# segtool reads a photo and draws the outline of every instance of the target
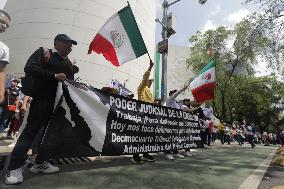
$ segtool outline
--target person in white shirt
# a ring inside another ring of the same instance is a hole
[[[9,49],[4,43],[0,41],[0,101],[1,103],[4,99],[5,85],[6,74],[5,70],[6,66],[9,62]],[[4,33],[9,26],[9,22],[11,21],[11,19],[8,13],[0,9],[0,33]]]
[[[0,121],[1,119],[1,118],[3,110],[3,106],[5,90],[6,76],[6,66],[9,62],[9,49],[4,43],[0,41]],[[9,27],[9,23],[11,20],[11,19],[8,13],[0,9],[0,33],[3,33]],[[0,126],[0,133],[1,133],[3,129],[1,124]]]
[[[248,138],[249,143],[250,143],[252,148],[256,147],[255,146],[254,141],[255,130],[251,123],[248,123],[246,126]]]
[[[238,126],[237,125],[236,131],[237,135],[237,139],[240,146],[243,147],[244,145],[244,138],[246,137],[243,136],[242,129]]]
[[[229,125],[227,124],[225,127],[225,141],[226,141],[228,145],[230,145],[231,139],[231,129]]]
[[[168,107],[178,109],[182,109],[183,107],[177,103],[176,98],[176,97],[184,91],[189,85],[185,85],[183,88],[178,91],[179,90],[173,90],[169,92],[169,96],[166,100],[166,104],[164,104]],[[173,151],[169,152],[165,152],[166,154],[166,159],[170,160],[174,160],[176,158],[181,158],[181,159],[185,157],[181,154],[179,152],[177,149],[173,149]]]

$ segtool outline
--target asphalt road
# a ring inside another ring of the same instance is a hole
[[[0,188],[39,189],[94,189],[92,188],[117,189],[133,188],[142,189],[237,189],[254,171],[273,150],[276,147],[266,147],[259,145],[253,150],[247,143],[243,149],[236,144],[228,145],[215,144],[212,148],[198,149],[197,156],[171,161],[165,160],[164,156],[156,155],[157,161],[153,163],[145,163],[142,165],[134,165],[130,163],[130,157],[102,158],[98,160],[60,165],[60,173],[48,175],[40,174],[35,174],[29,173],[27,169],[24,174],[24,184],[13,186],[7,186],[0,182]],[[3,182],[4,176],[4,171],[0,171],[0,178]],[[283,176],[283,168],[281,171]]]

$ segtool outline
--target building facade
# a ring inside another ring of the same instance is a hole
[[[42,47],[53,48],[53,40],[56,35],[60,33],[65,33],[78,42],[78,45],[73,47],[73,51],[69,55],[70,60],[75,62],[80,69],[80,71],[76,77],[82,82],[86,83],[98,88],[108,85],[111,79],[116,79],[122,83],[126,82],[124,85],[136,94],[137,87],[149,65],[149,59],[147,55],[142,56],[117,68],[103,58],[104,57],[95,53],[87,55],[88,48],[90,43],[105,21],[116,12],[128,4],[126,0],[49,0],[8,0],[4,9],[10,14],[12,19],[10,27],[5,33],[0,35],[0,40],[4,42],[10,49],[10,64],[7,71],[15,76],[23,75],[23,68],[28,58],[37,48]],[[132,9],[150,55],[154,60],[155,46],[155,36],[156,0],[128,0]]]
[[[188,47],[183,46],[169,45],[168,49],[167,64],[167,93],[172,90],[176,89],[178,90],[184,87],[184,84],[188,83],[189,80],[193,77],[194,77],[194,74],[191,68],[187,66],[186,61],[189,58],[190,54],[190,48]],[[161,96],[160,85],[157,84],[161,82],[161,75],[162,71],[161,66],[161,55],[160,57],[160,61],[158,60],[157,59],[155,74],[155,97],[158,98]],[[177,100],[182,100],[186,98],[191,98],[189,99],[194,100],[192,96],[192,94],[189,88],[182,93],[177,97]]]

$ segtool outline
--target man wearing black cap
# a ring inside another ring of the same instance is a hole
[[[19,138],[11,154],[11,159],[5,179],[5,184],[18,184],[24,181],[22,173],[24,168],[27,153],[31,146],[35,138],[35,137],[42,127],[46,127],[53,112],[58,82],[67,79],[74,79],[74,69],[70,61],[67,56],[72,50],[72,45],[77,45],[77,42],[73,40],[65,34],[58,34],[54,40],[54,49],[46,49],[41,47],[30,56],[24,68],[26,74],[32,77],[34,82],[32,86],[31,95],[32,93],[33,100],[30,105],[30,110],[26,126]],[[49,162],[36,162],[38,163],[29,170],[33,173],[54,173],[59,171],[59,168],[52,166]]]

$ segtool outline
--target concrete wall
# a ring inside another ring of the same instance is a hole
[[[177,89],[177,90],[181,89],[188,80],[194,76],[194,74],[191,69],[187,67],[186,63],[186,59],[189,58],[190,52],[190,48],[188,47],[171,45],[169,46],[168,59],[168,65],[167,69],[168,79],[167,77],[168,84],[167,88],[168,93],[172,90]],[[177,100],[181,100],[185,98],[189,98],[193,100],[192,94],[190,90],[188,88],[186,91],[177,97]]]
[[[80,72],[78,75],[81,79],[81,81],[92,85],[98,88],[107,85],[113,77],[123,83],[128,78],[126,86],[136,94],[137,87],[141,79],[149,64],[149,60],[147,54],[118,68],[115,67],[105,60],[103,56],[95,54],[87,55],[87,51],[90,43],[100,28],[109,17],[122,8],[127,5],[127,0],[32,0],[8,0],[4,9],[11,15],[12,19],[11,26],[5,33],[0,35],[0,40],[7,44],[10,49],[10,64],[7,71],[15,75],[23,74],[23,68],[28,58],[38,47],[42,46],[52,48],[54,37],[59,33],[66,33],[79,42],[74,48],[69,57],[72,60],[76,60],[77,64],[80,68]],[[156,6],[156,0],[128,0],[131,6],[142,34],[150,55],[154,58],[155,42],[155,28]]]
[[[7,1],[8,0],[1,0],[0,3],[0,9],[3,9]]]

